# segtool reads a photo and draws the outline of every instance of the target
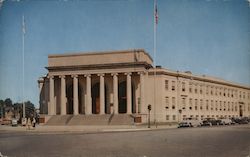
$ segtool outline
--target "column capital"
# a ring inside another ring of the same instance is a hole
[[[63,75],[60,75],[59,78],[65,78],[67,76]]]
[[[127,73],[124,73],[124,75],[131,75],[133,73],[129,72],[125,72]]]
[[[78,75],[71,75],[72,78],[78,78]]]
[[[54,76],[52,75],[48,75],[47,78],[50,79],[54,79]]]
[[[98,76],[105,76],[105,74],[103,73],[99,74],[96,75]]]
[[[91,77],[91,74],[85,74],[84,77]]]
[[[117,76],[119,74],[117,73],[111,73],[111,76]]]

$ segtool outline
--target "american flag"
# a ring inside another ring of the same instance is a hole
[[[158,24],[158,14],[157,5],[157,1],[156,0],[154,1],[155,5],[155,10],[154,14],[155,18],[155,23]]]

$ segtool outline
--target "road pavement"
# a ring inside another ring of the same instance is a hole
[[[0,152],[4,155],[10,157],[45,157],[57,157],[61,156],[70,157],[250,157],[250,125],[239,125],[235,126],[223,126],[213,127],[191,128],[168,129],[128,132],[110,132],[88,133],[83,133],[79,132],[75,133],[46,133],[46,134],[39,132],[15,132],[9,133],[5,131],[0,133]]]

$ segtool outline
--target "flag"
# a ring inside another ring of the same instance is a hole
[[[23,14],[22,23],[22,31],[24,35],[26,33],[25,26],[25,21],[24,16]]]
[[[158,24],[158,15],[157,4],[156,0],[154,1],[155,3],[155,12],[154,10],[155,23]]]

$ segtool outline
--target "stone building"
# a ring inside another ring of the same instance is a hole
[[[152,67],[153,59],[142,49],[133,49],[135,50],[114,51],[87,53],[68,54],[48,55],[48,74],[38,80],[40,92],[40,113],[44,114],[50,117],[54,115],[82,115],[86,116],[91,115],[131,115],[139,118],[141,122],[146,122],[148,113],[148,105],[152,105],[151,116],[151,120],[159,122],[171,122],[180,121],[181,119],[191,117],[201,119],[209,117],[219,118],[224,117],[239,117],[250,116],[250,87],[248,87],[216,78],[211,77],[194,75],[190,72],[178,72],[165,69],[159,66]]]

